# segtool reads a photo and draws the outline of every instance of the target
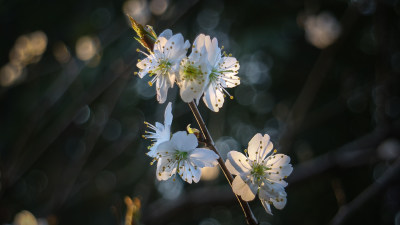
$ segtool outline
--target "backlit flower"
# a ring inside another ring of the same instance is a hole
[[[155,82],[156,84],[157,100],[161,103],[165,102],[167,95],[168,89],[173,87],[178,69],[179,69],[179,63],[181,62],[182,58],[186,56],[187,50],[190,46],[190,43],[188,41],[184,42],[184,38],[181,34],[177,34],[173,35],[171,30],[168,29],[162,32],[155,42],[153,52],[149,54],[142,52],[144,54],[148,57],[137,63],[137,67],[140,69],[138,73],[139,77],[142,78],[147,74],[152,77],[152,80],[148,82],[151,87]]]
[[[216,38],[211,39],[209,35],[200,34],[197,39],[196,49],[199,51],[201,48],[205,47],[207,51],[207,58],[209,66],[211,70],[210,74],[208,76],[208,82],[205,87],[204,92],[203,100],[207,107],[213,111],[218,112],[221,107],[223,106],[225,94],[229,95],[233,99],[225,89],[234,87],[240,84],[240,78],[236,76],[240,67],[239,62],[233,57],[226,55],[222,57],[221,50],[218,46],[218,42]]]
[[[288,156],[283,154],[276,154],[276,150],[272,151],[273,145],[268,134],[263,135],[257,133],[250,141],[248,147],[248,156],[236,151],[229,151],[226,165],[229,171],[236,176],[232,184],[232,189],[236,194],[241,196],[243,200],[250,201],[254,199],[258,191],[259,193],[259,197],[263,206],[268,213],[272,214],[269,204],[273,204],[277,209],[282,209],[286,203],[286,193],[284,189],[288,184],[283,179],[290,175],[293,169]]]
[[[195,40],[193,45],[191,54],[187,57],[183,58],[180,64],[179,74],[178,79],[178,84],[180,88],[180,94],[183,101],[188,103],[194,100],[198,103],[201,96],[208,81],[208,76],[211,72],[211,68],[208,62],[207,55],[207,51],[205,47],[197,47],[198,44],[202,42],[200,34]]]
[[[195,182],[196,183],[200,180],[201,172],[200,168],[207,167],[213,167],[218,164],[216,160],[220,157],[211,150],[202,148],[197,148],[198,144],[197,137],[193,134],[187,134],[184,130],[174,133],[170,141],[167,141],[160,144],[157,149],[157,180],[167,180],[177,173],[180,175],[183,180],[189,183]]]
[[[153,143],[149,146],[149,150],[151,150],[146,154],[149,156],[154,158],[157,154],[157,148],[160,143],[171,140],[170,139],[171,135],[170,127],[171,127],[173,117],[172,112],[172,106],[171,102],[169,102],[165,110],[164,117],[164,124],[157,122],[153,125],[147,122],[144,122],[147,126],[149,128],[153,130],[154,131],[145,131],[146,134],[142,136],[144,137],[142,138],[151,139]]]

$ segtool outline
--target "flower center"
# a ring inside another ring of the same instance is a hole
[[[170,62],[166,60],[162,60],[159,65],[159,68],[162,69],[169,69],[171,67],[171,63]]]
[[[269,168],[261,164],[254,163],[252,167],[251,174],[255,179],[256,182],[261,181],[261,180],[265,174],[266,169],[267,170],[269,170],[272,168]]]
[[[218,79],[219,75],[217,70],[213,69],[209,76],[210,83],[211,82],[216,82]]]
[[[187,159],[188,155],[188,152],[180,151],[176,151],[175,155],[175,159],[179,161],[181,161]]]
[[[197,67],[193,65],[189,62],[184,66],[183,71],[183,75],[184,79],[188,79],[192,81],[192,80],[197,79],[202,75],[202,71],[200,67]]]
[[[161,59],[157,68],[154,72],[158,71],[162,71],[161,72],[162,75],[166,75],[169,70],[170,70],[172,63],[165,59],[162,60]]]

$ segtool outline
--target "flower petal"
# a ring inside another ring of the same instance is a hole
[[[207,167],[213,167],[217,165],[218,164],[217,160],[219,157],[216,153],[211,150],[207,149],[200,148],[196,148],[193,152],[191,152],[189,156],[190,160],[194,163],[194,165],[200,168]]]
[[[273,215],[271,209],[270,205],[268,201],[269,200],[261,199],[260,197],[260,200],[264,208],[268,214]]]
[[[213,38],[212,41],[209,42],[211,43],[206,43],[207,52],[208,56],[208,60],[210,64],[212,67],[216,67],[221,58],[221,50],[218,46],[218,40],[215,38]],[[208,39],[209,41],[210,39],[210,38]]]
[[[193,182],[197,183],[197,181],[198,183],[201,177],[201,169],[198,167],[191,167],[192,170]]]
[[[287,200],[286,196],[281,196],[275,199],[273,198],[270,200],[272,201],[275,208],[280,209],[280,210],[284,208],[287,202]]]
[[[257,186],[256,186],[251,183],[245,183],[240,176],[236,176],[232,183],[232,188],[234,193],[241,196],[241,198],[245,201],[250,201],[254,199],[257,191]]]
[[[248,147],[249,160],[250,159],[259,162],[265,159],[268,153],[269,154],[273,147],[273,145],[271,141],[270,143],[270,138],[268,134],[266,134],[263,136],[259,133],[257,133],[250,141]]]
[[[158,37],[158,38],[155,43],[154,48],[154,54],[155,54],[157,58],[162,58],[164,51],[165,45],[167,42],[169,40],[164,37]]]
[[[167,39],[170,39],[173,33],[172,32],[170,29],[167,29],[163,31],[159,36],[159,37],[163,37]]]
[[[173,118],[172,111],[172,104],[170,101],[167,105],[166,110],[165,108],[164,118],[164,122],[165,126],[170,126],[172,123]]]
[[[231,173],[242,174],[246,174],[250,172],[251,168],[251,167],[246,156],[239,152],[235,151],[231,151],[227,154],[230,165],[232,170],[232,168],[235,170],[230,171]]]
[[[157,99],[160,104],[164,103],[166,101],[168,90],[170,86],[169,81],[165,76],[159,76],[156,82],[156,87]]]
[[[190,167],[192,167],[187,161],[183,161],[185,162],[181,162],[183,163],[182,168],[180,168],[180,175],[183,180],[190,184],[192,183],[192,168]]]
[[[284,166],[288,165],[290,162],[290,157],[284,154],[275,154],[272,156],[268,157],[267,165],[271,167],[275,167]]]
[[[183,49],[184,40],[183,36],[179,33],[172,36],[168,41],[165,46],[165,53],[167,57],[179,62],[186,54],[187,51],[184,47]]]
[[[274,184],[268,183],[264,183],[263,187],[262,185],[259,191],[259,197],[263,199],[277,198],[278,197],[282,194],[279,193],[286,193],[283,186],[277,183],[272,183]]]
[[[201,50],[199,49],[203,48],[205,39],[206,36],[203,34],[199,34],[196,38],[193,44],[193,49]]]
[[[198,146],[198,142],[196,136],[193,134],[187,134],[187,132],[185,131],[180,131],[175,133],[174,133],[171,139],[171,141],[173,144],[174,149],[179,151],[183,151],[187,152],[193,150]]]
[[[158,180],[167,180],[173,175],[176,173],[176,166],[173,160],[173,157],[163,157],[159,159],[157,163],[157,172],[156,176]]]
[[[173,154],[174,151],[175,153],[174,144],[171,139],[171,141],[166,141],[159,144],[157,148],[158,155],[165,156]]]
[[[142,78],[149,72],[151,63],[150,64],[150,59],[148,58],[146,58],[137,63],[137,67],[140,69],[138,73],[138,75],[141,79]]]
[[[218,112],[221,107],[223,106],[224,100],[224,95],[221,91],[215,84],[216,83],[210,83],[207,89],[205,90],[203,98],[203,101],[208,108],[215,112]]]

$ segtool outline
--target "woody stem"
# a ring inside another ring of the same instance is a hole
[[[233,178],[232,174],[229,172],[225,164],[216,148],[213,140],[209,132],[199,111],[196,104],[193,101],[189,103],[189,106],[198,124],[202,134],[208,147],[213,151],[219,156],[218,161],[219,165],[230,185],[232,186]],[[258,222],[253,213],[248,203],[249,202],[244,201],[241,197],[235,194],[236,197],[240,205],[245,216],[246,220],[249,225],[256,225],[259,223]]]

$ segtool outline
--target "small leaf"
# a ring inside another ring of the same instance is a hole
[[[132,17],[128,16],[131,22],[132,27],[136,33],[138,37],[139,38],[134,38],[151,53],[155,42],[157,38],[157,36],[152,27],[148,25],[145,27],[135,21]]]

